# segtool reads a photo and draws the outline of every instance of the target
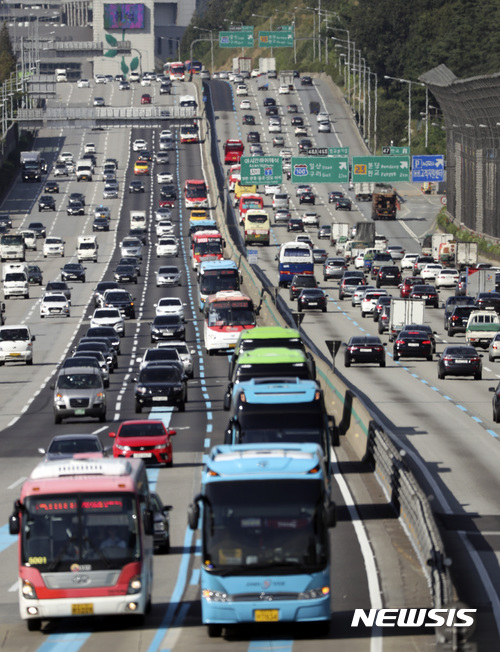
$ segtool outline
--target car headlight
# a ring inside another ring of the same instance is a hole
[[[137,386],[136,388],[136,392],[140,394],[145,394],[147,393],[147,389],[143,386]]]
[[[127,451],[131,450],[131,447],[126,445],[115,444],[115,448],[118,450]]]

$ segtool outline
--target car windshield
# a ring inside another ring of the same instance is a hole
[[[120,317],[120,313],[118,309],[102,309],[104,310],[99,310],[94,313],[94,318],[96,319],[109,318],[116,318]]]
[[[91,389],[98,388],[102,386],[101,378],[96,374],[66,374],[59,376],[57,383],[57,389]]]
[[[0,341],[17,341],[15,340],[30,341],[29,331],[25,328],[2,328],[0,331]]]
[[[123,424],[120,428],[118,434],[119,437],[131,437],[135,438],[140,437],[165,436],[165,428],[162,423],[155,422],[151,423],[143,422],[138,423],[133,423]]]
[[[181,382],[181,371],[175,366],[159,366],[161,367],[147,366],[141,371],[139,378],[139,383],[166,383]]]
[[[102,449],[97,439],[89,437],[89,438],[56,439],[51,442],[47,452],[51,455],[58,455],[70,457],[78,453],[93,452],[101,452]]]

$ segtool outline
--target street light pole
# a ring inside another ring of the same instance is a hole
[[[296,43],[295,24],[296,20],[295,16],[295,12],[291,12],[282,10],[275,9],[275,13],[279,12],[283,13],[294,16],[293,17],[293,37],[294,59],[294,64],[296,64]]]
[[[411,145],[411,104],[412,100],[411,89],[412,85],[425,86],[425,84],[420,82],[416,82],[409,80],[401,78],[395,78],[384,74],[384,79],[389,79],[403,83],[408,83],[408,143],[408,147],[412,146]],[[426,104],[428,99],[428,95],[426,98]]]
[[[214,57],[213,44],[214,40],[213,35],[213,30],[199,27],[194,25],[194,29],[197,29],[201,31],[205,31],[210,33],[211,49],[211,74],[213,77],[214,69]]]
[[[352,110],[351,99],[351,59],[350,55],[351,49],[350,45],[353,44],[353,52],[355,55],[354,45],[355,47],[355,42],[349,39],[349,32],[348,35],[348,40],[340,39],[336,37],[331,37],[331,39],[335,41],[339,41],[339,44],[335,47],[347,47],[347,58],[348,80],[347,84],[348,88],[347,92],[349,107],[350,105]],[[348,44],[346,46],[341,45],[342,42]],[[355,77],[354,79],[354,89],[355,87]]]
[[[274,31],[272,29],[273,16],[268,16],[252,13],[252,17],[258,17],[262,18],[267,19],[270,21],[270,32]],[[273,50],[272,46],[270,52],[272,58],[273,55]]]

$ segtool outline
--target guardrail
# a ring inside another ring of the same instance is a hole
[[[179,119],[191,119],[197,116],[193,107],[186,107],[172,106],[168,107],[152,106],[139,107],[53,107],[42,109],[17,109],[17,122],[26,124],[33,123],[51,127],[51,121],[55,123],[81,121],[104,123],[108,122],[152,121]]]
[[[336,421],[340,436],[346,437],[359,459],[372,466],[405,530],[418,556],[428,582],[433,608],[441,608],[452,603],[454,596],[454,590],[445,560],[445,549],[429,501],[390,436],[354,391],[332,369],[332,364],[305,335],[304,340],[315,357],[317,377],[324,391],[327,408]],[[216,139],[212,139],[215,123],[209,96],[207,102],[208,110],[205,114],[207,125],[202,121],[201,130],[204,147],[205,169],[211,177],[209,181],[218,224],[225,239],[229,255],[239,263],[244,278],[245,290],[255,303],[261,303],[260,322],[264,325],[295,326],[292,316],[285,302],[274,291],[274,287],[260,269],[249,264],[238,237],[234,241],[229,227],[227,211],[232,209],[223,185],[218,187],[218,180],[213,174],[212,163],[220,163]],[[199,96],[208,94],[201,87],[201,80],[195,80]],[[444,642],[445,633],[435,630],[438,641]]]

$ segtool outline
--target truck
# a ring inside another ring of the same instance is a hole
[[[77,251],[77,258],[79,262],[86,261],[90,261],[97,262],[98,246],[97,240],[97,236],[93,235],[87,235],[85,236],[78,236],[76,253]]]
[[[366,242],[366,247],[375,247],[375,224],[371,222],[356,222],[353,232],[355,233],[356,240]]]
[[[372,201],[372,197],[375,187],[375,183],[369,182],[364,182],[360,183],[354,183],[355,198],[357,201],[361,201],[366,202]]]
[[[476,297],[479,292],[495,292],[496,284],[495,279],[496,273],[494,270],[486,269],[473,269],[469,268],[467,272],[466,287],[466,294],[469,296]]]
[[[55,70],[55,78],[56,82],[66,82],[68,81],[67,74],[67,70],[64,68],[58,68],[56,69]]]
[[[475,347],[479,347],[484,349],[488,348],[491,342],[500,331],[500,316],[493,310],[478,310],[472,312],[469,317],[466,325],[465,338],[466,343]]]
[[[12,234],[2,234],[0,237],[0,261],[3,262],[6,260],[14,260],[25,261],[26,244],[22,234]]]
[[[287,86],[290,91],[294,91],[294,71],[280,71],[279,76],[279,86]]]
[[[75,166],[75,170],[77,182],[84,181],[92,181],[93,170],[92,161],[89,159],[81,159],[77,161]]]
[[[376,183],[372,195],[372,214],[371,216],[373,221],[382,220],[395,220],[397,216],[397,210],[398,198],[396,193],[391,184]]]
[[[20,153],[21,174],[23,182],[40,182],[42,174],[42,164],[41,153],[38,151],[25,151]]]
[[[15,264],[4,264],[2,270],[2,274],[4,297],[6,300],[13,296],[21,296],[24,298],[29,299],[29,295],[28,266],[24,263],[17,263]]]
[[[439,249],[442,244],[453,241],[453,235],[449,233],[443,233],[440,232],[432,234],[432,249],[431,254],[433,257],[435,262],[438,262],[439,253]]]
[[[390,318],[388,331],[389,337],[389,341],[392,342],[398,333],[408,324],[424,324],[425,300],[413,300],[398,298],[391,299]]]
[[[300,623],[311,628],[315,635],[326,635],[330,626],[330,602],[331,596],[329,530],[336,525],[335,504],[331,501],[322,448],[316,444],[279,443],[220,445],[211,450],[202,473],[200,492],[196,494],[188,509],[188,524],[193,531],[200,527],[201,545],[201,619],[210,638],[221,636],[224,627],[248,623]]]
[[[333,219],[331,227],[331,237],[330,242],[331,246],[337,246],[337,250],[339,248],[338,245],[345,244],[349,236],[350,227],[348,223],[338,222]]]
[[[270,71],[276,70],[276,59],[273,57],[260,57],[259,60],[259,68],[260,74],[264,74]]]
[[[438,256],[438,263],[442,264],[443,267],[454,267],[456,259],[456,246],[457,244],[454,240],[449,242],[442,243],[439,247]]]
[[[238,74],[245,73],[245,76],[251,72],[252,66],[252,57],[233,57],[233,64],[232,68],[233,72]]]
[[[458,242],[456,248],[456,265],[459,270],[465,269],[467,267],[471,267],[476,265],[478,261],[478,246],[476,242]]]

